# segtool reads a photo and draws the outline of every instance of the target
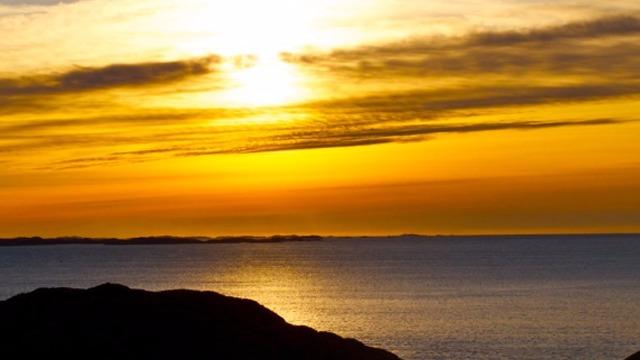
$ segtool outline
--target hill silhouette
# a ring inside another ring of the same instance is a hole
[[[308,327],[291,325],[278,315],[254,301],[225,296],[217,293],[186,290],[175,290],[156,292],[130,289],[121,285],[106,284],[86,290],[63,288],[40,289],[0,302],[0,347],[5,358],[121,359],[277,359],[318,360],[322,359],[367,360],[398,360],[398,357],[384,350],[368,347],[356,340],[343,338],[331,333],[319,332]]]
[[[640,360],[640,351],[626,358],[625,360]]]

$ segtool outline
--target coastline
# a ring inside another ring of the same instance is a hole
[[[410,239],[431,240],[454,239],[482,239],[486,240],[509,239],[513,240],[557,237],[558,238],[573,238],[602,236],[619,238],[634,237],[640,237],[639,233],[566,233],[564,234],[487,234],[467,235],[439,234],[433,235],[411,234],[387,235],[340,236],[332,235],[323,236],[319,235],[282,235],[260,236],[218,236],[214,237],[204,236],[174,236],[170,235],[123,238],[111,237],[86,237],[78,236],[44,237],[37,236],[27,237],[0,238],[0,247],[35,246],[78,245],[138,246],[151,245],[206,245],[244,243],[261,243],[312,242],[334,240],[346,240],[395,239]]]

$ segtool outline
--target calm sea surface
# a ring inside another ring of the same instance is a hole
[[[278,313],[290,322],[357,338],[370,345],[386,348],[407,359],[620,359],[640,349],[640,236],[604,236],[550,237],[520,238],[521,237],[344,239],[305,243],[138,246],[61,246],[0,248],[0,300],[42,286],[90,287],[105,282],[117,282],[133,287],[155,290],[177,288],[207,289],[230,295],[255,299]]]

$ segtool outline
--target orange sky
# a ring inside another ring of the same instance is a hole
[[[237,1],[232,5],[200,0],[181,1],[83,0],[75,2],[0,0],[0,32],[13,35],[0,38],[0,229],[0,236],[43,235],[129,236],[162,234],[211,235],[295,233],[341,234],[444,233],[640,232],[640,135],[639,110],[640,5],[635,0],[595,5],[590,1],[420,1],[416,0],[342,1]]]

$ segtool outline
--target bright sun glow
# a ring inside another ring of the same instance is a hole
[[[228,103],[228,105],[251,106],[271,106],[294,102],[301,99],[305,96],[305,89],[300,85],[301,79],[294,66],[283,62],[276,56],[271,56],[267,57],[263,56],[256,59],[255,63],[248,67],[237,69],[233,69],[228,72],[231,83],[231,88],[222,94],[222,100]]]
[[[195,57],[213,53],[226,57],[228,61],[224,69],[225,76],[229,81],[228,88],[215,95],[215,101],[220,101],[226,106],[274,106],[298,101],[305,97],[305,90],[301,83],[301,77],[295,66],[281,61],[279,57],[280,53],[298,49],[320,37],[315,24],[327,4],[310,4],[303,1],[279,0],[266,1],[258,0],[237,0],[233,2],[195,1],[196,15],[183,18],[180,27],[189,29],[191,33],[200,34],[189,41],[183,42],[178,51]],[[254,57],[250,64],[234,64],[235,57]]]
[[[250,54],[260,56],[268,56],[284,51],[291,51],[312,42],[318,37],[317,28],[318,17],[321,12],[319,4],[309,4],[305,1],[277,0],[236,0],[232,2],[227,1],[193,0],[192,11],[175,21],[179,22],[178,28],[189,30],[191,40],[181,44],[179,50],[192,53],[204,53],[211,52],[227,56],[243,55]]]

